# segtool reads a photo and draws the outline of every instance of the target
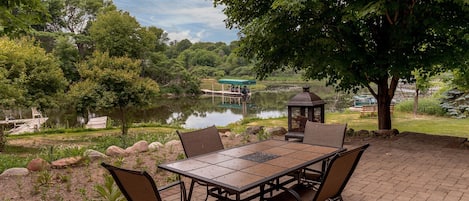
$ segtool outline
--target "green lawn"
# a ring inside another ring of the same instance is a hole
[[[441,117],[420,115],[414,118],[413,114],[398,112],[395,111],[392,118],[392,122],[393,128],[398,129],[400,133],[407,131],[438,135],[456,136],[469,138],[469,119],[457,119],[445,117]],[[326,112],[325,123],[347,123],[348,128],[353,128],[355,131],[360,130],[378,130],[378,120],[376,116],[372,117],[361,117],[359,112],[329,113]],[[267,119],[261,120],[255,119],[248,124],[249,125],[280,126],[287,127],[287,122],[286,118]]]

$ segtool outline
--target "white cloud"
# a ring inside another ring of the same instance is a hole
[[[187,39],[193,43],[199,42],[201,41],[201,37],[193,37],[190,30],[184,30],[186,31],[176,32],[168,32],[168,36],[170,39],[170,41],[175,41],[173,40],[180,41],[186,39]]]
[[[158,17],[151,17],[157,21],[164,26],[170,27],[170,26],[187,24],[200,23],[208,26],[214,29],[225,29],[225,25],[223,21],[226,18],[225,15],[211,7],[202,7],[200,8],[192,8],[188,9],[186,8],[177,10],[173,10],[161,13]]]
[[[192,41],[221,41],[230,42],[237,39],[235,30],[227,30],[223,21],[226,17],[222,12],[222,8],[213,6],[212,0],[135,0],[131,1],[127,0],[114,0],[114,3],[119,9],[127,11],[139,21],[144,26],[155,26],[163,29],[167,32],[171,40],[179,40],[183,37]]]

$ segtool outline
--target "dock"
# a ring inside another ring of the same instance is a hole
[[[201,89],[201,90],[204,94],[213,95],[219,95],[230,96],[237,97],[241,97],[244,95],[240,92],[223,91],[212,90],[206,89]]]
[[[39,131],[41,127],[48,119],[47,117],[42,117],[44,118],[21,119],[4,120],[0,121],[0,125],[13,125],[13,129],[12,129],[6,132],[10,134],[11,135],[16,135],[26,133],[30,133],[34,132]]]

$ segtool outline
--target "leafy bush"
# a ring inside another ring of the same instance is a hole
[[[420,114],[433,115],[442,116],[446,115],[444,110],[440,105],[440,104],[439,100],[432,98],[421,98],[423,99],[419,99],[418,108],[417,112]],[[414,100],[407,100],[402,102],[401,102],[394,107],[398,111],[412,113],[413,111]]]

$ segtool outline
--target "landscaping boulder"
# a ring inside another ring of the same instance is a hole
[[[159,149],[164,146],[162,143],[158,142],[153,142],[149,144],[148,147],[149,151],[155,151]]]
[[[363,137],[369,137],[370,135],[370,131],[366,130],[359,130],[357,131],[356,131],[354,135],[356,136]]]
[[[382,130],[373,131],[373,134],[376,136],[388,138],[395,136],[399,134],[399,131],[397,129],[393,129],[387,130],[382,129]]]
[[[126,148],[125,152],[126,151],[128,153],[137,153],[144,152],[148,151],[148,142],[143,140],[136,142],[135,144],[130,147]]]
[[[259,133],[264,127],[265,126],[249,126],[251,127],[247,127],[245,132],[246,134],[250,134],[254,135]]]
[[[26,168],[9,168],[11,169],[6,169],[1,175],[0,173],[0,178],[11,176],[24,176],[29,174],[29,170]]]
[[[113,145],[109,147],[106,150],[105,154],[108,156],[123,156],[127,155],[126,151],[120,147]]]
[[[183,149],[181,141],[177,140],[172,140],[168,142],[165,145],[166,148],[169,148],[173,150],[183,150]]]
[[[220,137],[229,137],[232,133],[229,131],[225,131],[227,132],[219,133],[220,135]]]
[[[272,128],[267,128],[266,131],[267,134],[273,136],[279,136],[283,135],[287,133],[287,130],[285,128],[281,127],[274,127]]]
[[[57,160],[52,162],[51,165],[52,168],[60,169],[65,168],[71,166],[75,166],[79,164],[82,160],[84,158],[80,156],[76,156],[74,157],[70,157]]]
[[[84,156],[87,157],[92,160],[100,159],[108,157],[104,154],[98,151],[91,149],[89,149],[84,152]]]
[[[27,164],[27,169],[30,171],[39,171],[46,170],[50,168],[50,164],[45,160],[41,158],[36,158],[32,160]]]

